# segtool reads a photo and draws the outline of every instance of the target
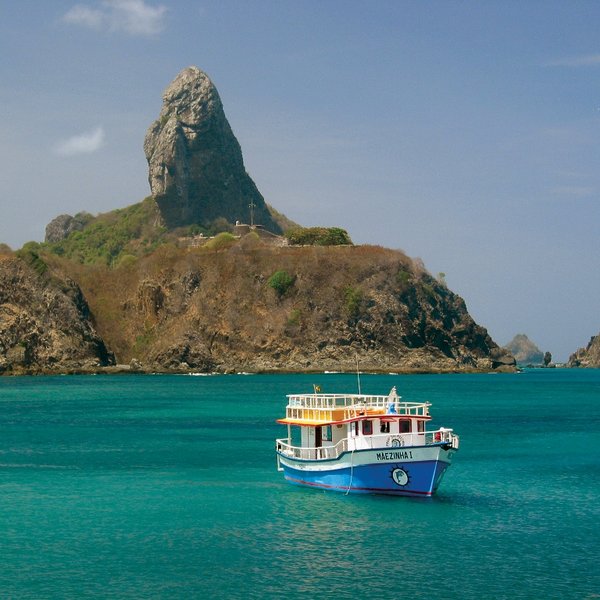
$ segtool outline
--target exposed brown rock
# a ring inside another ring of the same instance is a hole
[[[0,373],[59,372],[90,370],[113,363],[113,358],[91,324],[88,306],[78,286],[70,279],[58,280],[45,274],[41,275],[22,260],[14,256],[0,256]]]
[[[600,334],[592,336],[586,348],[581,348],[571,355],[568,361],[568,367],[600,368]]]

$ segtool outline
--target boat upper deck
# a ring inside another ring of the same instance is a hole
[[[286,409],[286,417],[277,421],[286,424],[309,425],[317,425],[329,423],[338,423],[359,418],[383,416],[396,417],[418,417],[424,419],[430,419],[429,410],[430,402],[405,402],[398,396],[394,387],[388,395],[340,394],[325,394],[321,393],[288,395],[288,403]]]

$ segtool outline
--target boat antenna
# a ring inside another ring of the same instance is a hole
[[[357,380],[358,390],[358,394],[361,395],[361,383],[360,379],[359,362],[358,355],[356,355],[356,366]]]

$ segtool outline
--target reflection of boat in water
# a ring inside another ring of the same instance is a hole
[[[454,453],[459,448],[459,438],[449,429],[426,430],[426,423],[431,420],[428,403],[402,402],[394,386],[389,395],[339,394],[325,394],[321,393],[289,395],[285,418],[277,421],[288,426],[288,437],[276,440],[277,464],[287,480],[295,484],[345,492],[390,494],[416,496],[430,496],[436,491]]]

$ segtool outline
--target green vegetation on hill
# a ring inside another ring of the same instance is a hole
[[[165,229],[157,225],[159,215],[153,199],[149,197],[140,203],[99,215],[88,222],[81,231],[75,231],[62,241],[43,245],[53,253],[83,264],[96,264],[115,265],[127,256],[139,256],[151,252],[164,241],[167,233]]]
[[[268,283],[271,288],[275,290],[279,298],[283,297],[285,294],[294,283],[294,277],[292,276],[284,270],[278,270],[269,278]]]
[[[218,250],[235,244],[237,240],[231,233],[233,226],[221,217],[216,219],[206,227],[196,224],[183,228],[168,230],[163,226],[158,207],[152,197],[148,197],[140,203],[95,216],[84,213],[77,214],[75,219],[79,217],[79,227],[65,238],[56,242],[46,242],[42,244],[31,242],[23,248],[22,255],[29,263],[36,260],[32,253],[43,250],[78,263],[89,265],[105,265],[111,267],[129,266],[140,257],[147,255],[166,243],[176,242],[178,236],[191,236],[202,234],[208,237],[216,236],[205,245],[206,250]],[[317,246],[353,245],[348,233],[343,229],[335,227],[318,227],[304,228],[296,226],[285,233],[290,245]]]
[[[48,268],[46,262],[39,256],[40,244],[33,242],[27,242],[21,249],[16,252],[17,257],[24,261],[27,264],[40,276],[44,275]]]
[[[345,245],[352,245],[352,242],[347,232],[343,229],[335,227],[313,227],[305,228],[299,227],[285,231],[285,236],[291,245],[318,245],[322,246]]]

